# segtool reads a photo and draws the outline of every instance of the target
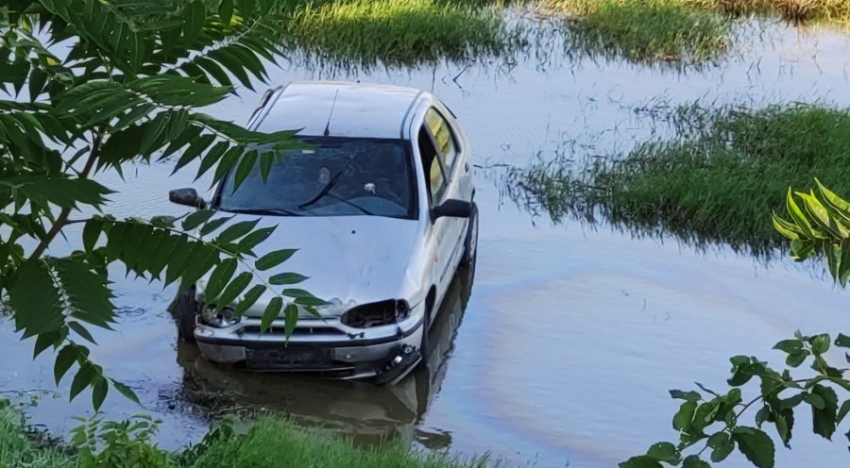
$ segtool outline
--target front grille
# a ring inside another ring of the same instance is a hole
[[[347,334],[343,331],[335,328],[327,327],[321,327],[297,326],[293,331],[292,336],[346,336]],[[262,335],[279,336],[285,336],[285,331],[283,327],[276,327],[268,330]],[[261,328],[260,326],[251,325],[242,328],[241,331],[246,334],[260,334]]]

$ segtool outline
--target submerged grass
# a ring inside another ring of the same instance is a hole
[[[231,431],[215,431],[201,443],[179,452],[165,453],[143,441],[133,441],[132,433],[128,439],[120,436],[115,439],[126,445],[103,449],[112,451],[106,462],[102,459],[93,460],[81,454],[38,443],[36,439],[28,435],[20,411],[3,406],[0,410],[0,467],[57,468],[79,467],[120,468],[131,466],[138,468],[231,468],[235,467],[266,468],[297,467],[352,468],[466,468],[492,466],[486,458],[463,460],[436,454],[430,456],[418,454],[399,444],[370,449],[357,448],[351,443],[323,432],[300,429],[283,420],[270,418],[259,420],[246,434],[236,434]],[[146,453],[159,453],[159,455],[142,458],[133,458],[130,453],[138,450],[137,444],[145,444]]]
[[[733,106],[709,110],[698,106],[680,107],[670,120],[683,138],[673,141],[658,141],[641,144],[625,157],[593,163],[578,174],[562,166],[539,166],[511,173],[509,183],[520,190],[515,199],[529,206],[545,209],[557,220],[567,214],[594,221],[600,216],[642,234],[673,234],[684,240],[697,243],[723,242],[738,250],[764,253],[785,245],[785,241],[772,229],[771,212],[784,213],[784,200],[787,189],[808,190],[816,176],[840,194],[850,194],[850,111],[812,104],[775,105],[758,111]]]
[[[677,62],[695,64],[718,58],[728,51],[732,41],[732,22],[712,12],[692,8],[677,0],[549,0],[544,6],[569,14],[570,39],[568,43],[571,50],[613,58],[621,57],[637,63]]]
[[[291,49],[297,49],[324,62],[372,66],[379,62],[391,66],[411,66],[446,59],[454,61],[474,60],[480,56],[494,56],[503,54],[516,47],[522,40],[518,31],[508,28],[503,13],[504,4],[499,1],[421,0],[287,0],[282,2],[287,19],[281,26],[281,36],[285,46]]]

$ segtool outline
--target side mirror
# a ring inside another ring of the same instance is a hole
[[[440,205],[432,209],[432,219],[436,219],[442,217],[448,217],[467,218],[471,215],[472,209],[472,204],[466,201],[454,199],[450,199],[445,201]]]
[[[206,202],[198,194],[194,188],[183,188],[181,189],[171,190],[169,193],[169,200],[173,203],[192,207],[202,209],[206,207]]]

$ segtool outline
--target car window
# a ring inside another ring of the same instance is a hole
[[[411,157],[404,140],[322,137],[301,137],[308,147],[287,150],[272,163],[268,179],[264,184],[258,163],[234,191],[237,170],[230,171],[225,178],[217,199],[218,208],[224,211],[263,214],[274,214],[298,216],[330,216],[373,215],[413,219],[415,204]]]
[[[424,127],[420,129],[418,141],[423,167],[426,173],[426,183],[428,187],[431,204],[435,205],[440,202],[445,191],[446,184],[441,162],[437,154],[436,150],[428,133]]]
[[[457,146],[454,136],[448,123],[442,115],[433,108],[430,108],[426,113],[425,118],[425,122],[436,142],[439,150],[440,155],[443,159],[447,171],[451,173],[457,154]]]

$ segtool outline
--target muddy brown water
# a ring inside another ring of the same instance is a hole
[[[640,239],[605,228],[592,230],[575,223],[551,226],[500,197],[500,188],[479,169],[478,184],[481,230],[477,270],[459,274],[435,332],[437,364],[430,372],[418,372],[394,388],[222,370],[199,358],[195,348],[177,344],[175,328],[166,309],[174,290],[123,280],[123,271],[114,272],[121,315],[116,333],[97,333],[93,356],[112,376],[133,386],[142,400],[141,408],[112,393],[103,408],[104,418],[120,418],[144,411],[163,419],[159,443],[169,450],[199,440],[213,414],[262,408],[283,411],[304,425],[331,427],[368,443],[401,436],[424,448],[468,455],[488,453],[521,466],[607,468],[661,440],[675,438],[670,421],[677,407],[666,390],[691,387],[694,381],[723,389],[731,354],[753,354],[780,365],[782,357],[769,349],[800,327],[810,333],[841,330],[850,311],[850,298],[809,269],[778,260],[766,266],[720,247],[701,253],[670,240]],[[539,157],[594,155],[625,148],[662,130],[632,110],[647,103],[750,100],[757,102],[824,100],[850,106],[850,37],[828,30],[803,32],[764,24],[764,41],[752,26],[743,56],[710,70],[680,74],[613,61],[520,60],[509,69],[495,63],[467,68],[453,64],[410,70],[335,73],[286,64],[270,73],[275,84],[294,79],[341,78],[416,86],[433,90],[455,111],[473,143],[478,165],[526,165]],[[32,343],[19,341],[10,323],[0,320],[0,387],[6,396],[41,396],[28,411],[31,422],[61,435],[77,424],[73,417],[91,415],[88,393],[68,404],[68,381],[58,389],[59,397],[40,393],[55,391],[49,352],[32,362]],[[120,215],[178,214],[183,209],[167,203],[168,189],[193,185],[191,168],[171,178],[168,163],[125,170],[126,182],[108,180],[117,190],[114,209]],[[843,442],[830,443],[811,435],[809,418],[801,415],[791,451],[780,449],[778,466],[801,466],[817,459],[817,466],[839,466],[848,460]],[[244,90],[212,111],[244,123],[259,96]],[[742,456],[734,454],[725,466],[748,466]],[[56,245],[55,254],[70,246]]]

